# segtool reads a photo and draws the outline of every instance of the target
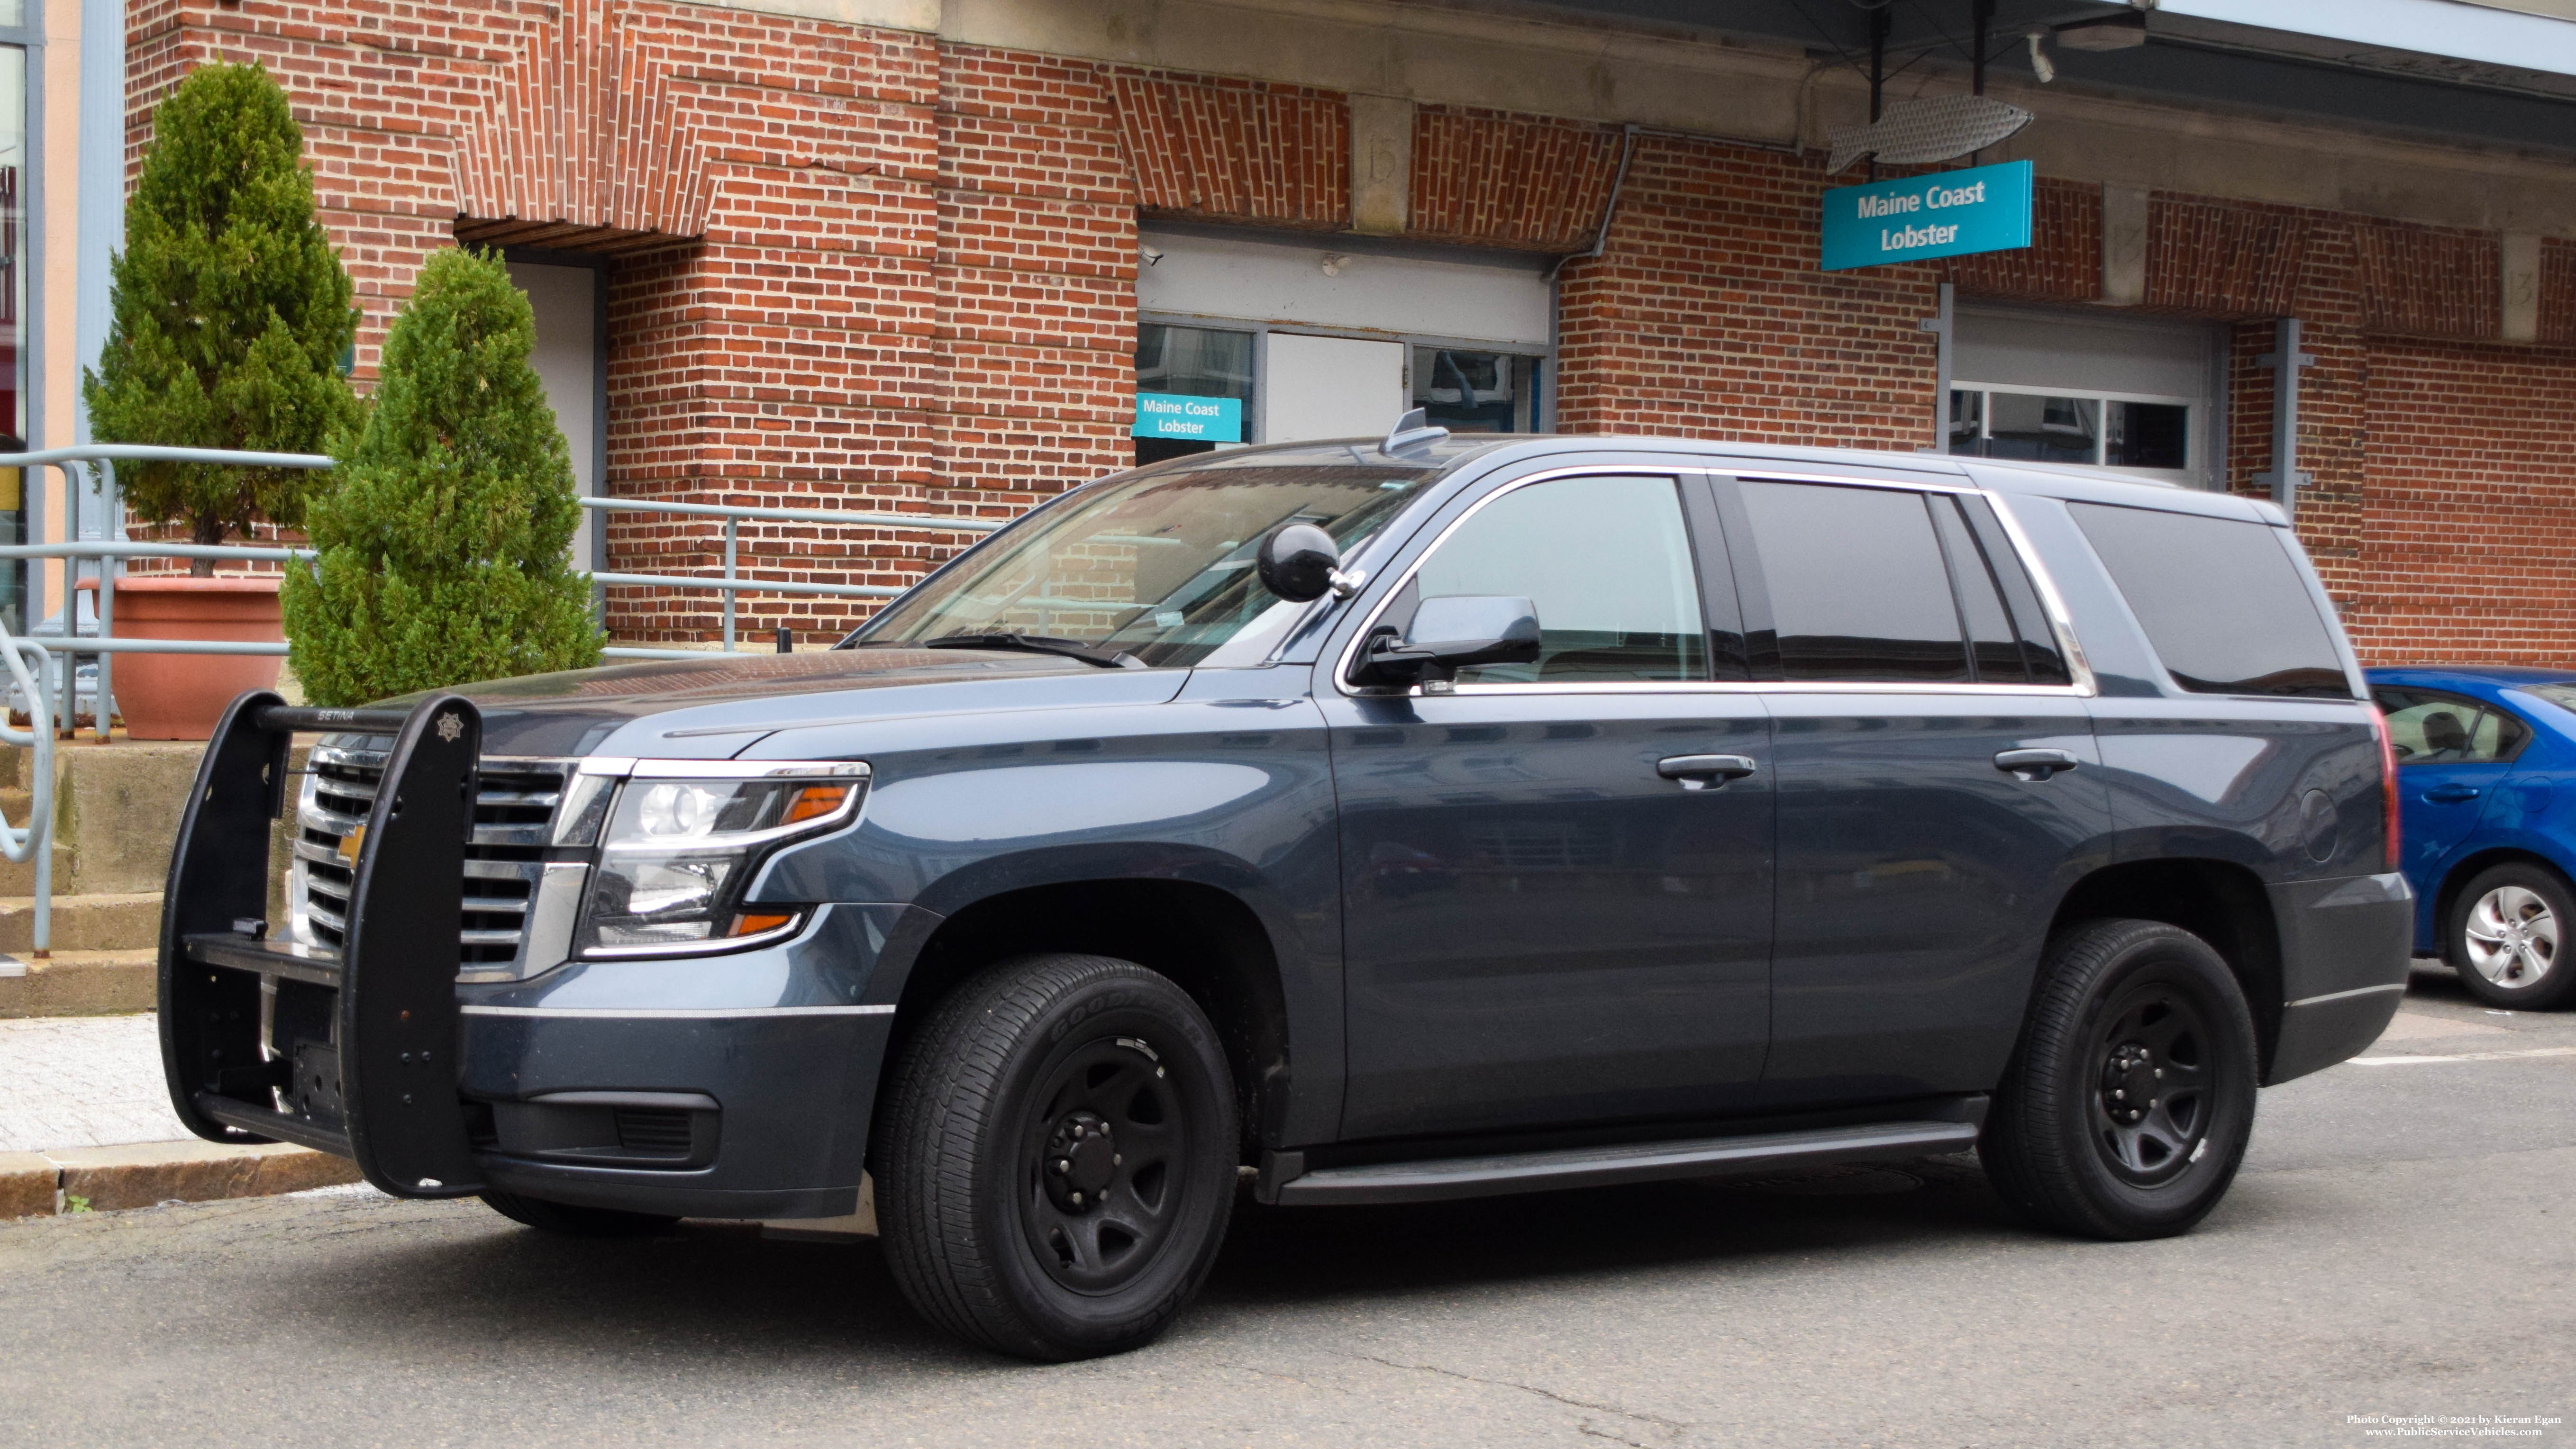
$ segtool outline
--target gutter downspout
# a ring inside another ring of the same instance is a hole
[[[1606,247],[1607,236],[1621,196],[1641,128],[1632,122],[1624,127],[1620,159],[1592,246],[1583,252],[1568,254],[1560,258],[1548,274],[1547,281],[1552,285],[1556,283],[1565,267],[1573,261],[1596,259],[1602,255]]]

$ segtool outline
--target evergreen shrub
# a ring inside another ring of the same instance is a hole
[[[126,211],[125,248],[111,262],[112,323],[98,368],[83,377],[93,436],[100,441],[289,452],[321,452],[358,417],[358,403],[339,366],[356,333],[351,283],[314,214],[314,188],[302,161],[302,137],[282,89],[257,65],[208,64],[194,71],[154,112],[153,133]],[[127,505],[149,522],[185,519],[192,542],[217,545],[263,516],[288,528],[300,524],[304,499],[320,480],[301,470],[128,463],[117,474]]]
[[[568,548],[580,520],[568,449],[529,360],[534,342],[533,312],[496,255],[451,248],[430,256],[411,300],[387,333],[380,376],[364,426],[338,457],[334,488],[310,501],[306,525],[319,557],[317,574],[290,567],[283,596],[292,665],[313,704],[341,707],[408,692],[597,664],[603,640],[587,613],[588,579],[569,568]]]

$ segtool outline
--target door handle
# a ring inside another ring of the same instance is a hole
[[[2025,748],[2002,751],[1995,755],[1993,761],[1997,768],[2026,781],[2045,781],[2060,772],[2076,769],[2081,762],[2073,752],[2056,748]]]
[[[1696,790],[1723,786],[1726,782],[1754,774],[1758,767],[1753,759],[1741,755],[1721,754],[1696,754],[1667,757],[1658,761],[1656,769],[1659,777],[1680,781],[1685,789]]]
[[[2482,792],[2480,788],[2457,784],[2445,784],[2432,787],[2423,792],[2422,798],[2429,802],[2442,803],[2457,803],[2477,798]]]

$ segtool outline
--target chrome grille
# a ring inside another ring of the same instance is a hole
[[[465,850],[463,911],[459,930],[461,973],[474,977],[511,977],[525,974],[529,916],[546,868],[544,858],[570,761],[489,758],[482,763],[471,841]],[[349,836],[372,815],[391,741],[371,737],[354,744],[344,738],[312,748],[298,805],[297,834],[287,882],[293,940],[336,949],[345,946],[355,850],[342,853]]]

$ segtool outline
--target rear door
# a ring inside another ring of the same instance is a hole
[[[2398,758],[2403,867],[2422,895],[2440,884],[2442,863],[2465,843],[2495,800],[2531,732],[2529,727],[2506,711],[2464,695],[2415,687],[2381,686],[2373,694],[2386,717],[2392,746]]]
[[[1508,484],[1468,504],[1370,618],[1368,629],[1402,629],[1423,597],[1503,594],[1533,601],[1544,637],[1538,662],[1463,670],[1451,691],[1353,692],[1340,662],[1315,690],[1330,722],[1344,871],[1348,1079],[1344,1135],[1367,1138],[1719,1113],[1749,1106],[1758,1087],[1768,1029],[1772,822],[1768,716],[1745,682],[1731,587],[1700,588],[1696,556],[1716,531],[1705,490],[1687,474],[1610,471]],[[1690,756],[1739,756],[1753,773],[1728,781],[1666,777],[1667,762]]]
[[[1751,668],[1774,714],[1779,839],[1772,1047],[1761,1099],[1766,1106],[1814,1106],[1991,1088],[2012,1048],[2050,910],[2073,876],[2073,855],[2108,825],[2090,723],[2063,648],[2003,525],[1978,494],[1870,483],[1745,477],[1716,483],[1745,611]]]

